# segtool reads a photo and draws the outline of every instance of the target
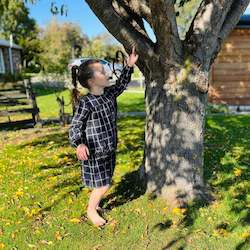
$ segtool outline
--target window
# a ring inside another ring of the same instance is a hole
[[[0,73],[5,73],[5,68],[4,63],[3,52],[1,48],[0,51]]]

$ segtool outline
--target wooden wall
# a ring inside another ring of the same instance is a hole
[[[233,31],[224,43],[220,52],[213,65],[211,69],[210,76],[210,80],[209,101],[213,103],[225,103],[235,105],[250,105],[250,29],[240,29],[238,28]]]
[[[13,68],[14,73],[20,72],[21,68],[21,51],[18,49],[12,48]],[[1,48],[3,52],[4,61],[5,65],[5,73],[10,73],[11,69],[10,68],[9,48],[5,47],[1,47]]]

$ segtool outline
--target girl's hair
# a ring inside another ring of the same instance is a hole
[[[92,78],[94,74],[94,71],[90,65],[96,63],[100,62],[100,60],[98,59],[89,59],[81,64],[80,66],[74,65],[71,70],[72,76],[72,83],[74,87],[72,91],[72,98],[73,107],[77,107],[75,106],[78,105],[80,97],[80,93],[78,89],[77,88],[77,81],[84,87],[89,89],[88,80]]]

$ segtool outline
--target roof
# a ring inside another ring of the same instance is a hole
[[[0,47],[10,47],[10,42],[6,40],[2,39],[0,39]],[[12,48],[19,49],[20,49],[21,51],[22,47],[13,43],[13,44]]]
[[[250,28],[250,15],[248,14],[244,14],[246,15],[242,15],[240,19],[240,20],[236,26],[238,28]]]

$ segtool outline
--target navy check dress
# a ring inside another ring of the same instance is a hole
[[[116,99],[126,88],[131,79],[131,74],[134,72],[133,68],[127,65],[123,69],[120,76],[114,85],[104,88],[104,93],[101,95],[95,95],[90,93],[80,98],[79,104],[73,117],[69,129],[69,139],[71,146],[76,148],[80,144],[84,144],[88,147],[90,155],[89,155],[87,160],[81,160],[81,175],[84,185],[90,188],[102,187],[111,183],[112,177],[114,172],[116,159],[117,139],[117,103]]]

